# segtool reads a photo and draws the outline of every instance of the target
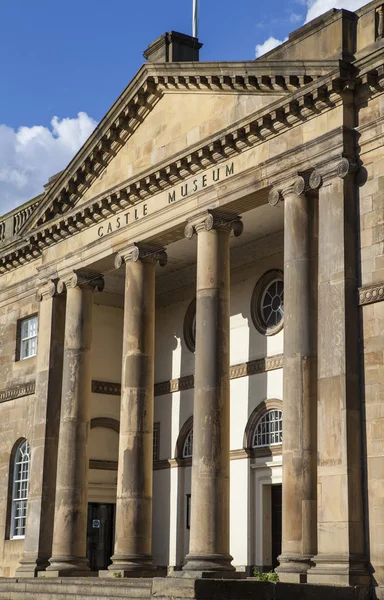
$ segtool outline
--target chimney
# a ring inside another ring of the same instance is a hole
[[[174,62],[180,62],[199,61],[199,51],[203,44],[199,43],[198,39],[191,36],[173,31],[163,34],[148,46],[143,55],[146,60],[153,63]]]

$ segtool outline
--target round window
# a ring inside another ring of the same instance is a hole
[[[190,304],[186,312],[184,323],[184,339],[187,347],[191,352],[195,352],[196,330],[196,300],[194,299]]]
[[[265,273],[260,279],[256,285],[252,296],[251,309],[252,318],[255,326],[259,332],[265,335],[273,335],[279,332],[283,328],[284,314],[284,290],[283,275],[282,271],[272,270]]]

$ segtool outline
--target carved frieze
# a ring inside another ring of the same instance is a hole
[[[362,287],[359,290],[359,305],[365,305],[375,303],[384,300],[384,282],[376,284]]]
[[[121,383],[115,383],[92,380],[92,391],[93,393],[109,395],[121,396]]]
[[[6,390],[0,391],[0,403],[5,402],[19,398],[35,394],[35,382],[30,382],[25,384],[21,384]]]
[[[234,365],[230,368],[230,378],[235,379],[283,368],[283,354]],[[190,375],[179,378],[155,384],[154,391],[154,396],[160,396],[194,388],[194,376]],[[0,392],[0,402],[4,402],[15,399],[35,393],[35,382],[31,382],[26,384],[21,384],[12,388]],[[121,383],[92,380],[92,392],[98,394],[121,396]],[[384,283],[381,287],[384,295]]]

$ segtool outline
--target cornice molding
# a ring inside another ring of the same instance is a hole
[[[160,165],[154,170],[136,178],[85,206],[74,208],[77,202],[108,162],[125,143],[132,126],[127,124],[127,116],[114,118],[116,111],[114,106],[85,145],[79,155],[96,146],[75,172],[76,157],[63,174],[53,183],[34,218],[37,226],[24,241],[20,239],[0,260],[0,275],[40,256],[44,249],[142,200],[159,192],[212,165],[223,161],[297,125],[342,102],[346,93],[349,98],[352,86],[353,67],[337,60],[338,68],[321,77],[301,75],[270,76],[272,66],[268,62],[269,76],[259,75],[266,86],[281,85],[282,93],[288,89],[289,94],[242,120],[208,140],[197,145],[187,154],[174,159],[171,163]],[[133,101],[137,109],[129,117],[129,109],[120,107],[124,111],[128,110],[129,123],[139,117],[138,122],[144,119],[141,109],[148,111],[151,104],[146,95],[158,99],[162,94],[165,83],[158,77],[149,76],[140,95]],[[248,72],[246,76],[247,82],[234,72],[224,75],[212,75],[211,79],[199,71],[200,76],[198,89],[203,86],[217,86],[221,89],[226,86],[242,85],[249,92],[247,85],[257,85],[252,77],[259,81],[259,77]],[[172,74],[166,85],[175,85],[177,90],[184,86],[189,91],[196,75],[186,75],[185,69],[177,82]],[[46,212],[49,198],[51,212]],[[92,166],[92,161],[96,162],[100,169]],[[264,69],[265,65],[260,64],[256,68]],[[103,135],[108,136],[103,144]],[[67,182],[70,173],[75,173]],[[110,130],[115,132],[111,137]],[[72,213],[67,215],[73,207]],[[260,93],[261,89],[254,90]]]

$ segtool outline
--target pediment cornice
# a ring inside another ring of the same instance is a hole
[[[290,128],[334,106],[352,93],[356,83],[356,70],[352,65],[339,61],[279,62],[281,74],[277,75],[277,67],[274,63],[257,61],[250,63],[191,63],[159,65],[144,65],[137,75],[65,171],[57,178],[21,234],[24,234],[0,260],[0,274],[39,256],[45,248],[121,210],[163,190],[208,167],[225,160]],[[195,91],[214,90],[230,89],[234,93],[240,88],[247,92],[263,93],[263,86],[276,94],[279,87],[281,98],[223,131],[201,142],[186,153],[175,156],[172,160],[146,172],[80,207],[75,206],[79,199],[139,125],[165,92],[174,90]],[[334,68],[325,75],[315,75],[316,63],[319,69]],[[212,76],[206,75],[211,68]]]
[[[55,214],[65,212],[74,206],[155,106],[164,93],[171,92],[247,93],[280,94],[285,95],[296,91],[339,66],[339,60],[310,61],[266,61],[203,63],[168,63],[162,64],[146,63],[139,71],[65,170],[60,174],[46,193],[28,226],[29,229],[52,219]]]

